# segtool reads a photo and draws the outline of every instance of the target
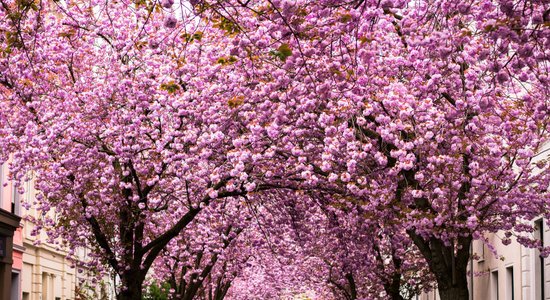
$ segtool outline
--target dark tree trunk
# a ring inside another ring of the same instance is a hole
[[[117,300],[142,300],[142,294],[143,283],[145,276],[142,272],[138,271],[129,271],[124,274],[124,278],[121,279],[126,289],[121,290],[117,297]]]
[[[467,276],[467,267],[469,259],[469,251],[458,250],[454,262],[451,259],[451,263],[454,263],[454,271],[451,267],[450,273],[437,275],[436,278],[438,284],[438,288],[441,300],[469,300],[469,294]]]
[[[348,273],[347,275],[346,273],[346,278],[348,281],[350,293],[349,295],[351,300],[356,300],[357,298],[357,290],[355,281],[352,273]]]
[[[225,297],[231,285],[231,281],[229,281],[220,286],[216,287],[215,300],[223,300]]]
[[[440,297],[441,300],[468,300],[469,298],[469,293],[467,285],[462,287],[454,286],[453,287],[446,289],[439,289],[439,293]]]
[[[412,230],[408,230],[407,232],[422,254],[428,264],[430,270],[436,278],[437,286],[441,300],[469,300],[469,294],[467,276],[467,269],[470,257],[470,247],[472,240],[471,236],[458,237],[452,245],[447,245],[442,241],[434,237],[426,239],[418,235]]]
[[[395,269],[393,274],[384,285],[384,289],[391,300],[405,300],[401,295],[401,279],[402,273],[401,275],[402,260],[396,256],[395,249],[392,248],[392,262]],[[381,260],[380,254],[378,259]]]
[[[396,273],[392,278],[390,283],[385,285],[384,286],[386,292],[391,300],[404,300],[400,293],[401,281],[401,275],[400,273]]]

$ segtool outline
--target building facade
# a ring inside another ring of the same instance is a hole
[[[475,300],[550,300],[550,257],[543,258],[538,249],[527,248],[521,245],[512,237],[512,244],[505,246],[501,241],[505,238],[504,233],[500,232],[495,234],[488,234],[486,237],[489,245],[492,245],[493,251],[483,242],[478,240],[474,241],[472,247],[472,257],[478,258],[470,260],[470,276],[469,281],[470,299]],[[550,247],[550,229],[547,220],[540,217],[530,221],[535,228],[532,238],[539,240],[544,247]],[[546,142],[540,149],[531,162],[533,165],[542,160],[550,161],[550,142]],[[423,300],[435,300],[440,299],[436,291],[420,295],[416,298]],[[535,168],[534,173],[543,172],[539,169]]]
[[[494,251],[490,251],[486,244],[480,241],[474,241],[472,251],[478,258],[471,261],[469,269],[474,271],[471,275],[469,284],[470,292],[470,299],[475,300],[550,300],[550,258],[541,257],[539,250],[523,247],[514,240],[506,247],[500,242],[504,237],[503,233],[488,235],[488,241],[494,247]],[[541,218],[533,221],[537,231],[533,232],[534,237],[542,241],[546,247],[550,245],[550,229],[545,220]],[[436,290],[417,297],[422,300],[438,300],[439,297]]]
[[[472,262],[474,273],[478,273],[473,279],[473,299],[506,300],[550,300],[550,259],[541,256],[539,250],[524,247],[515,242],[508,246],[504,246],[500,241],[504,236],[500,234],[489,235],[489,241],[494,245],[498,256],[488,251],[487,246],[476,240],[474,252],[481,252],[480,260]],[[547,247],[550,240],[550,231],[545,221],[541,218],[533,221],[537,231],[533,232],[534,238],[541,240]]]
[[[10,245],[6,244],[5,239],[1,243],[4,245],[1,245],[2,250],[7,252],[8,249],[11,254],[11,268],[10,299],[19,299],[18,296],[21,292],[21,279],[23,264],[23,254],[25,250],[23,241],[22,228],[19,224],[13,233]],[[0,165],[0,207],[4,212],[4,214],[12,214],[20,217],[20,206],[18,202],[18,197],[14,196],[13,189],[14,191],[14,185],[6,179],[7,168],[3,165]],[[6,292],[4,287],[2,287],[2,292]]]
[[[71,263],[67,258],[67,251],[59,250],[56,246],[46,243],[46,235],[42,232],[38,237],[31,234],[36,225],[25,217],[39,218],[41,213],[32,208],[28,210],[22,210],[22,203],[32,203],[36,194],[32,182],[25,183],[23,187],[24,193],[20,194],[13,183],[7,179],[7,166],[3,165],[0,169],[0,208],[20,216],[24,216],[14,234],[13,241],[13,257],[10,296],[9,300],[54,300],[87,299],[81,295],[87,294],[92,299],[112,299],[112,286],[103,287],[87,286],[81,282],[90,282],[85,278],[86,272],[79,273],[77,269],[71,267]],[[80,260],[86,259],[87,249],[78,249],[77,254]]]

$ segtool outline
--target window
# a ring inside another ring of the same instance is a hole
[[[49,290],[49,277],[48,273],[44,272],[42,274],[42,299],[48,299],[50,293],[52,293]]]
[[[498,274],[498,270],[496,270],[491,273],[491,298],[494,300],[499,300],[499,284],[498,282],[499,278]]]
[[[513,266],[510,266],[506,268],[506,299],[509,300],[514,300],[514,275]]]
[[[535,253],[534,257],[535,261],[535,291],[536,299],[545,299],[545,289],[544,284],[545,280],[544,273],[544,257],[542,257],[539,249],[535,249]],[[540,240],[542,246],[546,245],[544,244],[544,223],[543,219],[539,219],[534,222],[535,227],[534,238]]]
[[[11,207],[11,211],[13,214],[20,215],[20,207],[21,203],[20,202],[20,195],[15,184],[13,184],[12,193]]]
[[[12,272],[11,277],[11,294],[10,299],[13,300],[19,300],[18,294],[19,290],[20,282],[20,274],[17,272]]]

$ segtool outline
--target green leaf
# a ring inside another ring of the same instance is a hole
[[[291,56],[292,55],[292,51],[287,43],[283,43],[278,47],[278,51],[280,54],[281,60],[285,61],[287,57]]]
[[[218,58],[217,63],[222,64],[220,65],[225,65],[232,64],[237,61],[237,58],[233,56],[229,56],[227,57],[222,57]]]
[[[161,90],[165,90],[166,91],[170,94],[172,94],[176,92],[180,88],[177,84],[172,81],[169,81],[171,82],[161,84],[160,87]]]
[[[285,43],[283,44],[282,44],[276,49],[278,50],[272,50],[268,53],[278,58],[283,61],[285,61],[288,57],[292,55],[292,50],[291,50],[289,45]]]

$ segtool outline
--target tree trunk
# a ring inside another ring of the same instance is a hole
[[[439,292],[440,298],[442,300],[468,300],[469,298],[469,293],[467,285],[463,285],[465,286],[456,286],[445,289],[443,289],[439,288]]]
[[[472,240],[472,236],[470,235],[459,237],[450,245],[446,244],[441,240],[432,236],[428,240],[416,234],[413,230],[407,230],[407,232],[426,260],[430,270],[435,277],[437,282],[437,287],[441,300],[468,300],[469,297],[467,269],[470,258],[470,247]]]
[[[394,300],[404,300],[404,299],[399,292],[399,290],[397,293],[393,292],[390,294],[388,294],[389,298],[389,299]]]
[[[390,279],[384,284],[384,288],[387,294],[391,300],[405,300],[401,295],[401,289],[400,291],[401,283],[401,279],[402,273],[401,275],[402,260],[396,256],[395,249],[392,248],[392,262],[394,266],[395,270]]]
[[[350,299],[353,300],[357,299],[357,290],[355,281],[352,273],[348,273],[347,275],[346,273],[346,278],[348,281],[350,293]]]
[[[444,247],[443,252],[447,257],[446,272],[436,274],[436,279],[438,284],[438,288],[441,300],[469,300],[468,279],[468,275],[467,268],[469,260],[469,247],[459,248],[453,258],[453,253],[452,248]],[[468,246],[470,241],[468,239]]]
[[[142,300],[142,293],[143,283],[145,276],[141,274],[138,270],[137,272],[128,272],[124,274],[124,278],[122,278],[122,282],[123,282],[126,289],[120,291],[118,295],[117,300]]]
[[[395,278],[390,282],[392,283],[384,286],[384,287],[389,299],[394,300],[404,300],[400,293],[400,279],[399,277],[396,281]]]
[[[117,300],[141,300],[142,298],[142,294],[141,285],[139,288],[135,287],[129,287],[129,288],[125,290],[120,292],[117,298]]]

